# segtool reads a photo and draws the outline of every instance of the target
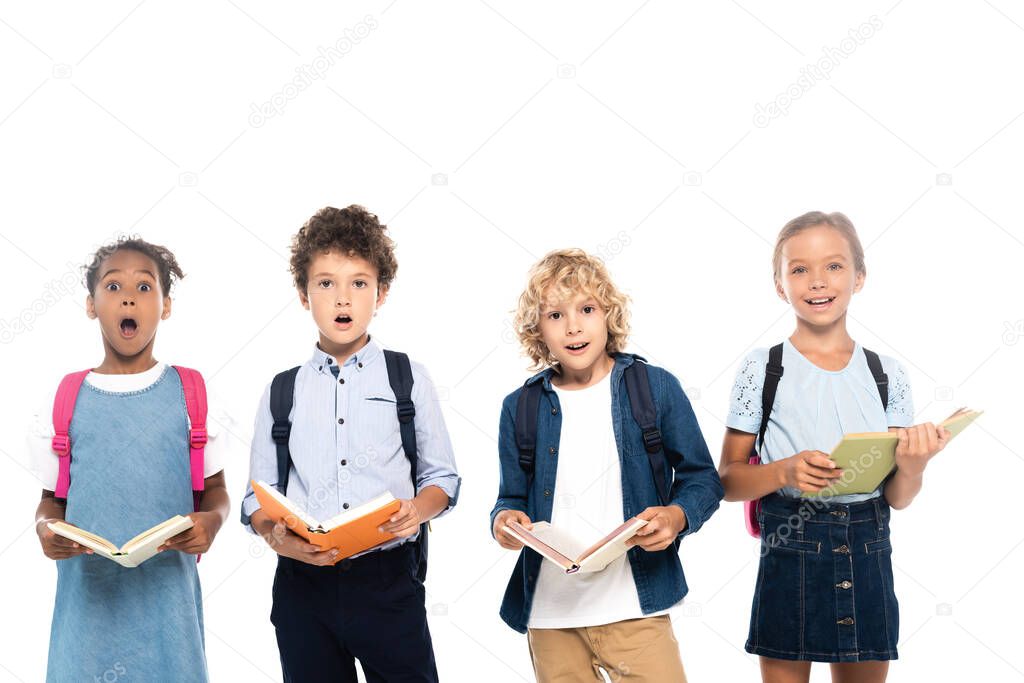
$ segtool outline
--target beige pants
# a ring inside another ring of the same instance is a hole
[[[668,615],[628,620],[593,627],[554,629],[529,629],[528,640],[535,673],[538,683],[575,683],[583,681],[606,681],[600,670],[605,671],[612,682],[623,680],[654,683],[685,683],[686,679],[680,656],[679,647]]]

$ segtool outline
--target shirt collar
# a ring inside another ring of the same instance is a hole
[[[351,367],[357,372],[361,372],[382,356],[382,346],[370,336],[365,346],[346,360],[344,366]],[[331,367],[336,364],[335,358],[321,349],[318,344],[315,344],[314,352],[309,362],[313,369],[322,374],[331,372]]]

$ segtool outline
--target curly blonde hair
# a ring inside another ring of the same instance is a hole
[[[539,325],[543,304],[551,302],[564,302],[583,292],[595,298],[604,311],[608,332],[606,350],[609,354],[624,351],[630,331],[628,303],[630,298],[620,291],[612,281],[602,260],[580,249],[564,249],[550,252],[531,268],[526,288],[519,298],[513,325],[524,352],[531,362],[530,369],[534,371],[559,365],[542,339]]]

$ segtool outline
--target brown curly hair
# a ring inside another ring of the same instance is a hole
[[[84,283],[90,295],[93,295],[99,278],[99,268],[105,260],[118,251],[123,250],[133,250],[146,256],[156,262],[162,295],[168,296],[174,283],[185,276],[174,255],[167,247],[150,243],[137,236],[121,236],[114,242],[101,247],[95,252],[90,263],[83,266],[84,278]]]
[[[395,242],[386,234],[387,226],[380,223],[377,216],[360,205],[351,205],[343,209],[325,207],[316,212],[303,226],[292,239],[290,266],[295,286],[302,292],[306,292],[308,285],[308,269],[314,257],[318,254],[333,252],[363,258],[377,269],[378,288],[384,289],[389,287],[396,275],[398,265],[394,254]]]

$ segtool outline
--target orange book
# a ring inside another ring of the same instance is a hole
[[[264,512],[276,522],[282,522],[293,532],[323,549],[334,548],[339,551],[338,561],[396,538],[393,534],[381,532],[377,529],[386,523],[400,508],[400,501],[394,498],[391,493],[386,493],[323,522],[319,522],[272,486],[262,481],[252,481],[253,490]]]

